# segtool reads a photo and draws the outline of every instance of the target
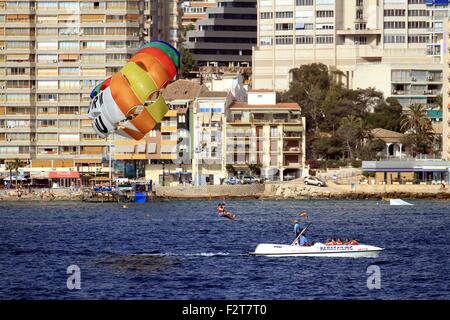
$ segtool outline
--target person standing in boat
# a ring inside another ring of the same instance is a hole
[[[295,237],[298,238],[300,234],[303,229],[303,227],[302,229],[298,220],[293,220],[294,225],[294,229]]]

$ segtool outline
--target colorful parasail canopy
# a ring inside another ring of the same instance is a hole
[[[154,41],[145,44],[136,52],[125,66],[111,77],[98,84],[90,94],[91,101],[88,113],[89,118],[93,119],[93,126],[97,134],[104,138],[113,132],[117,134],[137,140],[141,139],[161,121],[169,109],[160,91],[173,81],[180,66],[180,53],[171,45],[162,41]]]

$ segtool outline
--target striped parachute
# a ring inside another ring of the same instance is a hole
[[[118,72],[95,87],[90,95],[91,101],[88,113],[89,118],[93,119],[93,126],[97,134],[103,138],[114,132],[117,134],[137,140],[141,139],[161,121],[169,109],[160,91],[168,85],[175,77],[180,64],[180,53],[168,43],[161,41],[153,41],[145,44],[140,50],[136,52],[127,64]],[[148,105],[144,105],[147,100],[153,101]]]

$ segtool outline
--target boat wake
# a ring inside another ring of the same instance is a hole
[[[226,252],[202,252],[200,253],[141,253],[135,254],[135,256],[139,256],[160,257],[164,257],[168,256],[179,257],[210,257],[231,256],[244,256],[245,254],[232,253]]]

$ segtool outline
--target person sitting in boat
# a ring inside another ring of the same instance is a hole
[[[325,245],[329,246],[333,245],[332,239],[327,239],[327,242],[326,240]]]
[[[359,243],[354,237],[351,242],[351,245],[359,245]]]
[[[347,238],[346,237],[345,244],[346,245],[350,245],[351,243],[351,241]]]
[[[336,245],[342,245],[343,243],[341,239],[339,237],[336,241]]]
[[[299,239],[300,246],[308,246],[307,238],[306,237],[305,233],[300,237],[300,241]]]

